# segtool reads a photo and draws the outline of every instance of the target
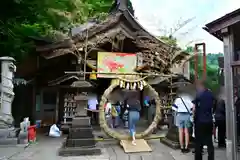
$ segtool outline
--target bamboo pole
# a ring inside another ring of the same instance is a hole
[[[109,72],[94,72],[94,74],[104,74],[107,75],[107,74],[112,75],[133,75],[148,76],[157,76],[168,77],[172,77],[173,75],[160,74],[154,73],[134,73],[128,72],[130,73],[125,73]],[[89,74],[93,74],[92,72],[86,72],[70,71],[66,71],[65,74],[76,74],[80,75]]]

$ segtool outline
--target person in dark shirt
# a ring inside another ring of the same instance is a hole
[[[196,97],[193,101],[194,106],[193,107],[194,116],[195,136],[195,160],[202,160],[202,150],[204,145],[207,145],[208,151],[208,160],[214,160],[214,150],[212,138],[213,124],[213,114],[212,114],[215,102],[215,99],[211,91],[205,87],[204,81],[198,81],[196,84],[197,89],[197,93]]]
[[[225,142],[226,134],[226,118],[225,114],[226,116],[225,109],[225,101],[222,99],[220,99],[217,104],[217,106],[215,112],[216,127],[218,128],[218,147],[221,148],[226,146]]]
[[[239,95],[236,95],[235,105],[237,114],[237,140],[239,144],[240,142],[240,99]]]

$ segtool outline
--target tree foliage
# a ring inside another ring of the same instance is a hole
[[[104,19],[108,13],[112,5],[113,0],[8,0],[2,2],[0,6],[0,37],[1,39],[0,44],[1,52],[0,56],[12,56],[20,60],[27,54],[31,52],[33,48],[33,44],[28,37],[33,36],[45,36],[54,37],[57,33],[66,34],[71,26],[72,26],[86,22],[89,18]]]
[[[218,62],[218,57],[220,57],[224,55],[221,53],[213,54],[215,53],[208,53],[206,57],[207,63],[206,73],[207,75],[207,87],[211,89],[213,91],[218,91],[219,87],[220,87],[218,79],[219,78],[218,71],[219,67]],[[201,54],[198,59],[198,76],[201,80],[202,77],[203,71],[203,57]],[[190,60],[190,71],[192,81],[194,79],[195,71],[195,63],[196,63],[194,58]],[[187,47],[186,51],[191,54],[195,54],[193,52],[193,47]]]
[[[177,39],[175,37],[171,36],[159,36],[158,38],[165,43],[171,46],[171,47],[176,48],[178,47],[177,43]]]

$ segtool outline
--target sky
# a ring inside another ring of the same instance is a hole
[[[223,16],[228,13],[240,8],[240,0],[131,0],[135,11],[135,15],[140,24],[151,33],[156,36],[167,35],[171,33],[177,38],[180,46],[184,48],[184,47],[195,44],[195,43],[204,42],[206,43],[206,47],[207,53],[216,53],[223,52],[223,43],[201,28],[206,24],[214,20]],[[190,21],[182,27],[178,31],[174,32],[174,29],[179,28],[179,26],[186,21]]]

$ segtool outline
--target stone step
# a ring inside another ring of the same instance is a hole
[[[69,147],[71,148],[66,147],[62,147],[61,149],[60,147],[58,154],[59,152],[59,156],[67,157],[72,156],[79,156],[94,155],[100,155],[101,153],[101,149],[99,148],[95,148],[97,147],[92,148],[76,147]]]
[[[17,137],[17,135],[19,131],[19,129],[14,128],[11,128],[7,129],[0,129],[0,139],[3,138],[3,139],[8,138],[13,138]]]
[[[94,147],[96,146],[96,142],[95,142],[94,138],[89,138],[91,139],[67,139],[66,143],[66,147]]]
[[[6,139],[2,138],[0,140],[0,145],[17,145],[18,143],[18,139],[16,138],[4,138]]]

